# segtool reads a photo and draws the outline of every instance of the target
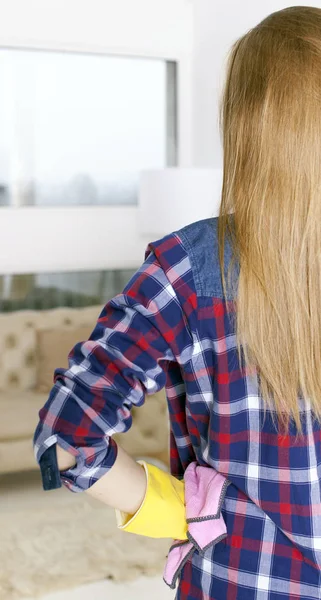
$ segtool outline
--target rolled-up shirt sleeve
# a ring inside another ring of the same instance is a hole
[[[112,299],[104,308],[88,341],[76,345],[69,355],[69,366],[67,370],[59,369],[55,372],[55,383],[48,400],[39,413],[39,421],[34,438],[35,455],[38,463],[47,449],[57,444],[75,456],[76,466],[62,473],[62,481],[71,491],[78,492],[88,489],[113,466],[117,455],[117,447],[112,438],[113,434],[127,431],[132,425],[131,407],[143,405],[146,396],[162,389],[166,382],[166,370],[168,362],[177,360],[181,350],[189,341],[189,334],[183,312],[174,290],[153,252],[148,257],[121,294]]]

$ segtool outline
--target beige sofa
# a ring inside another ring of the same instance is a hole
[[[32,441],[33,433],[38,420],[38,412],[47,399],[52,383],[53,370],[58,367],[65,367],[67,354],[74,344],[87,338],[95,325],[101,307],[89,307],[77,309],[65,308],[46,311],[24,311],[12,313],[1,313],[0,318],[0,406],[1,413],[0,424],[0,474],[38,468],[33,457]],[[146,456],[166,463],[168,456],[168,421],[166,400],[163,392],[147,398],[145,406],[133,410],[133,428],[127,433],[115,437],[132,456]]]

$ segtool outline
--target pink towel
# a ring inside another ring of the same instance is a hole
[[[188,541],[175,541],[170,550],[164,572],[164,580],[173,590],[182,569],[195,550],[202,554],[210,547],[213,546],[227,536],[226,526],[221,513],[221,507],[225,497],[226,490],[230,482],[213,468],[198,466],[196,462],[189,464],[184,476],[185,488],[186,517],[188,526]]]

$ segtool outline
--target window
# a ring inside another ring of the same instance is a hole
[[[0,206],[18,207],[27,206],[117,205],[122,206],[137,204],[139,170],[177,165],[176,63],[160,59],[43,51],[0,49],[0,79],[2,91],[0,97]]]
[[[128,269],[121,270],[96,271],[84,272],[10,275],[0,277],[0,312],[12,312],[18,310],[47,310],[59,307],[70,307],[77,308],[96,305],[105,305],[107,301],[123,290],[135,271]]]

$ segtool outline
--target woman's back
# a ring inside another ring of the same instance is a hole
[[[173,362],[168,369],[167,389],[171,418],[172,441],[171,452],[173,473],[180,477],[191,462],[213,467],[230,481],[222,507],[228,536],[204,554],[195,553],[183,571],[178,600],[189,598],[235,598],[239,600],[264,597],[275,600],[279,598],[319,598],[321,557],[321,503],[318,467],[321,461],[320,425],[312,420],[311,409],[298,397],[304,435],[298,438],[296,424],[291,422],[288,434],[279,434],[270,411],[264,412],[265,405],[260,394],[258,374],[240,367],[233,314],[236,309],[235,297],[230,296],[226,307],[220,273],[218,233],[218,218],[197,222],[151,246],[159,262],[172,276],[171,281],[189,330],[191,342],[188,346],[177,337],[178,364]],[[231,263],[232,245],[226,240],[225,252],[226,268]],[[235,264],[232,275],[235,292],[240,268]],[[179,331],[181,323],[172,323],[173,331]]]

